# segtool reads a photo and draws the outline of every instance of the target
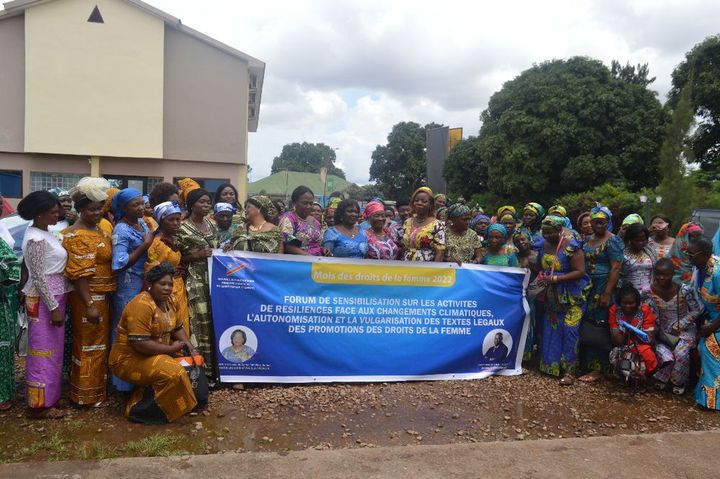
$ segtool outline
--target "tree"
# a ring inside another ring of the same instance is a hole
[[[665,138],[660,153],[660,165],[663,176],[657,192],[662,195],[664,212],[672,219],[673,224],[678,225],[686,221],[690,214],[692,206],[693,181],[686,174],[686,162],[693,162],[692,144],[689,140],[688,135],[694,123],[695,108],[693,104],[693,81],[688,81],[677,97],[671,119],[666,128]]]
[[[328,173],[339,177],[345,179],[345,174],[341,169],[335,166],[336,156],[334,149],[323,143],[311,144],[313,143],[302,142],[304,143],[293,143],[284,146],[280,155],[274,158],[271,169],[272,174],[285,170],[301,172],[319,173],[321,167],[326,166],[328,169]]]
[[[584,191],[610,181],[619,185],[624,184],[631,189],[657,185],[659,178],[657,159],[666,116],[654,92],[648,90],[647,66],[621,67],[617,61],[613,73],[599,61],[583,57],[574,57],[567,60],[555,60],[535,65],[507,83],[491,97],[488,107],[481,115],[483,123],[479,137],[477,164],[487,166],[487,185],[491,193],[520,203],[528,200],[547,201],[567,193]]]
[[[428,124],[423,127],[416,122],[402,122],[393,126],[392,130],[387,138],[387,145],[378,145],[372,154],[372,160],[370,168],[370,180],[375,181],[387,200],[410,196],[413,190],[423,184],[426,180],[426,156],[425,152],[426,142],[426,130],[443,126],[433,123]]]
[[[672,108],[676,108],[685,86],[692,82],[691,104],[694,113],[699,119],[696,130],[691,134],[690,143],[695,159],[705,171],[712,172],[716,179],[720,178],[720,35],[716,35],[707,38],[686,54],[685,60],[676,67],[672,74],[672,88],[668,95],[668,103]]]
[[[382,196],[382,193],[378,186],[374,184],[368,184],[360,186],[353,184],[347,188],[344,192],[349,198],[358,201],[368,201],[377,196]]]
[[[613,214],[613,220],[616,230],[626,216],[632,213],[642,212],[638,194],[629,191],[622,186],[617,186],[610,184],[604,184],[586,192],[566,194],[555,201],[551,204],[559,204],[565,206],[567,210],[568,216],[574,224],[578,216],[583,212],[588,211],[599,202],[610,209]]]
[[[483,162],[480,152],[481,143],[478,137],[471,136],[454,146],[450,151],[446,159],[444,167],[443,175],[447,182],[448,190],[451,195],[460,195],[466,198],[470,198],[475,194],[487,189],[488,170],[487,165]]]

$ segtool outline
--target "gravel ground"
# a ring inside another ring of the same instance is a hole
[[[83,459],[132,455],[155,455],[233,451],[278,451],[345,448],[419,444],[439,444],[569,437],[609,436],[620,434],[720,429],[720,415],[698,409],[692,401],[690,392],[681,398],[665,392],[632,390],[613,380],[563,387],[556,380],[530,372],[521,376],[491,378],[483,380],[360,384],[300,385],[247,385],[241,390],[226,388],[211,392],[209,408],[167,426],[145,426],[129,423],[121,414],[121,398],[113,398],[107,407],[100,409],[80,409],[65,405],[67,417],[53,421],[32,421],[27,419],[20,404],[0,415],[3,427],[0,431],[0,461],[9,462],[37,459]],[[158,438],[170,441],[157,445],[158,451],[137,446],[135,442],[146,439],[150,442]]]

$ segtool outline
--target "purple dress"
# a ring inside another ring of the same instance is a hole
[[[301,219],[295,212],[291,211],[286,213],[280,218],[278,226],[281,232],[285,244],[299,247],[311,255],[316,256],[322,256],[321,239],[321,226],[318,220],[309,214],[305,219]]]

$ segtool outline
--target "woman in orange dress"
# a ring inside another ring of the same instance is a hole
[[[103,178],[86,177],[70,192],[79,217],[75,224],[63,231],[63,246],[69,254],[64,276],[73,283],[74,289],[69,295],[73,331],[72,362],[70,377],[70,399],[74,404],[100,406],[107,398],[107,361],[109,350],[110,318],[109,294],[116,289],[116,279],[111,269],[112,251],[112,239],[97,225],[103,216],[103,206],[110,184]]]
[[[116,337],[110,355],[110,369],[117,377],[136,386],[124,412],[131,421],[147,424],[161,424],[174,421],[194,409],[197,403],[187,372],[172,356],[187,348],[193,356],[198,354],[190,343],[181,324],[177,320],[174,304],[170,299],[173,292],[175,269],[170,263],[163,263],[146,272],[146,280],[151,286],[131,300],[125,308],[119,323]]]
[[[168,262],[175,267],[174,285],[173,289],[172,300],[175,304],[178,321],[182,324],[188,338],[191,337],[189,319],[188,298],[184,278],[186,271],[185,266],[181,264],[182,255],[174,240],[174,236],[181,224],[181,210],[178,203],[169,201],[158,204],[154,209],[154,216],[159,226],[152,244],[148,250],[148,258],[145,268],[146,272],[161,263]]]

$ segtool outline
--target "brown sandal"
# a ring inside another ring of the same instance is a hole
[[[593,371],[589,373],[584,375],[577,379],[580,380],[578,381],[589,383],[593,383],[598,381],[603,378],[602,377],[602,373],[598,371]]]

